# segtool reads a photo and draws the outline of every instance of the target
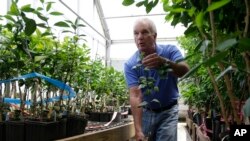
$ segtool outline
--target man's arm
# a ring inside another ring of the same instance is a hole
[[[134,120],[135,131],[136,139],[137,141],[142,140],[144,139],[144,135],[142,129],[142,108],[138,108],[139,105],[142,101],[142,95],[141,91],[138,86],[134,86],[129,89],[130,97],[130,101],[131,109]]]
[[[178,77],[182,77],[183,76],[189,71],[189,67],[187,63],[184,61],[177,63],[171,61],[167,59],[164,59],[163,57],[163,63],[165,63],[169,64],[172,69],[173,69],[173,73]]]
[[[169,64],[170,66],[173,70],[173,74],[177,76],[177,77],[181,77],[185,75],[189,70],[189,68],[188,64],[184,61],[177,63],[174,62],[169,60],[169,59],[162,57],[155,53],[154,53],[152,54],[151,54],[145,57],[142,61],[143,65],[149,68],[158,68],[164,65],[165,64]]]

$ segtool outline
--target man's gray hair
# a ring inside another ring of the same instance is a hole
[[[149,26],[149,30],[153,33],[157,33],[157,30],[154,22],[151,20],[147,18],[140,18],[142,19],[137,19],[135,23],[135,25],[141,22],[145,24],[148,24]]]

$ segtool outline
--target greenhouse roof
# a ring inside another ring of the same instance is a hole
[[[105,58],[107,64],[111,64],[112,60],[126,60],[136,49],[133,39],[133,25],[136,19],[144,17],[147,17],[154,21],[156,25],[158,33],[157,32],[158,39],[156,40],[160,43],[166,43],[177,44],[176,37],[183,35],[183,32],[185,28],[181,25],[177,25],[176,27],[171,26],[171,24],[165,21],[166,14],[163,9],[162,4],[160,3],[148,13],[146,13],[145,7],[136,7],[135,5],[127,6],[122,5],[123,0],[52,0],[56,3],[53,3],[53,7],[55,11],[59,11],[63,13],[66,20],[75,20],[78,16],[86,27],[79,31],[86,35],[87,44],[91,47],[91,51],[92,57],[100,56],[101,58]],[[40,0],[19,0],[20,5],[30,4],[35,7],[39,6]],[[2,3],[2,8],[4,4],[5,6],[0,12],[1,15],[5,13],[10,5],[11,0],[7,0]],[[53,20],[57,20],[56,16]]]

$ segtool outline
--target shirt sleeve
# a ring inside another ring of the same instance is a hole
[[[181,52],[176,46],[172,45],[172,46],[168,48],[169,49],[165,51],[169,53],[166,54],[169,54],[167,55],[170,60],[175,61],[182,59],[183,59],[183,56]]]
[[[126,82],[128,88],[130,88],[134,86],[138,86],[139,85],[138,80],[139,80],[138,77],[137,73],[135,69],[132,69],[132,66],[127,63],[125,63],[124,66],[124,70]]]

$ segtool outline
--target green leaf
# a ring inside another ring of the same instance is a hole
[[[24,31],[27,36],[29,36],[35,32],[36,28],[36,24],[35,20],[31,19],[26,19],[25,22],[25,30]]]
[[[225,41],[224,41],[217,46],[216,49],[219,51],[225,51],[232,47],[233,46],[237,44],[237,40],[234,38],[230,39],[229,39]]]
[[[249,48],[250,42],[250,38],[243,38],[239,40],[239,48],[240,52],[250,51],[250,46]]]
[[[40,36],[45,37],[43,36],[48,36],[52,35],[52,34],[48,32],[45,32]]]
[[[8,20],[13,21],[15,23],[16,22],[14,18],[13,17],[9,15],[5,15],[4,17]]]
[[[171,68],[169,68],[165,71],[168,72],[173,72],[173,69]]]
[[[137,69],[137,66],[133,66],[132,69],[132,70]]]
[[[79,18],[76,18],[74,24],[75,25],[77,25],[79,22]]]
[[[75,31],[77,27],[76,26],[72,24],[71,26]]]
[[[53,12],[51,12],[50,15],[58,16],[63,15],[63,13],[55,11]]]
[[[9,14],[10,12],[10,14],[18,16],[20,13],[18,9],[17,5],[14,1],[11,5],[10,10]]]
[[[232,70],[236,70],[231,66],[229,66],[229,67],[219,74],[217,78],[216,76],[216,81],[217,81],[226,74],[226,73],[231,71]]]
[[[199,40],[199,42],[196,46],[194,50],[195,53],[200,50],[201,47],[203,43],[202,39],[200,42]]]
[[[204,13],[203,12],[199,12],[197,16],[195,18],[195,22],[197,27],[200,29],[203,27],[203,23]]]
[[[142,89],[146,87],[146,85],[142,84],[140,84],[139,87],[139,89]]]
[[[170,22],[173,18],[174,16],[174,14],[172,13],[170,13],[165,16],[165,20]]]
[[[153,8],[154,7],[158,4],[159,0],[154,0],[153,4]]]
[[[172,26],[175,26],[180,23],[180,14],[175,14],[171,23]]]
[[[159,92],[159,87],[158,86],[154,86],[154,90],[155,92]]]
[[[47,22],[48,18],[41,15],[42,14],[37,14],[38,18],[39,18],[44,21]]]
[[[190,25],[184,32],[184,33],[186,36],[191,35],[193,34],[191,33],[198,32],[196,27],[192,25]]]
[[[21,7],[21,11],[26,12],[31,12],[35,11],[32,7],[31,9],[31,4],[26,4],[28,5],[25,5]]]
[[[61,32],[64,33],[72,33],[73,35],[74,32],[68,30],[64,30],[64,31]]]
[[[133,4],[134,2],[134,0],[123,0],[122,4],[125,6],[128,6]]]
[[[40,11],[44,9],[42,7],[38,7],[37,10],[38,11]]]
[[[210,4],[206,10],[208,12],[218,9],[223,6],[229,3],[230,2],[232,1],[230,0],[219,0],[221,1],[213,2],[211,4],[211,6]]]
[[[148,102],[146,101],[144,101],[138,105],[138,108],[144,107],[148,105]]]
[[[9,23],[7,23],[6,26],[7,29],[11,31],[13,27],[13,24]]]
[[[146,80],[146,77],[145,76],[142,76],[138,79],[141,80],[139,81]]]
[[[169,4],[169,0],[163,0],[161,1],[165,4]]]
[[[133,65],[132,69],[136,69],[142,66],[142,64],[138,64],[134,66]]]
[[[146,95],[150,95],[151,93],[150,89],[146,89],[145,94]]]
[[[180,79],[179,81],[181,81],[186,78],[187,78],[196,72],[203,64],[204,63],[199,63],[197,64],[193,67],[181,78]]]
[[[43,28],[47,28],[47,27],[45,23],[40,23],[36,25]]]
[[[79,34],[81,35],[77,35],[80,37],[87,36],[84,34]]]
[[[64,20],[67,22],[71,24],[73,24],[73,22],[69,20]]]
[[[138,7],[142,6],[145,2],[144,0],[139,2],[135,5]]]
[[[144,70],[145,72],[149,72],[151,70],[147,67],[145,67]]]
[[[209,40],[204,40],[201,45],[199,50],[200,50],[204,55],[207,48],[208,50],[208,47],[211,43],[211,41]]]
[[[44,3],[44,0],[40,0],[41,3]]]
[[[150,102],[155,102],[161,104],[159,100],[158,99],[154,99]]]
[[[62,21],[55,23],[54,26],[63,27],[71,27],[65,22]]]
[[[226,55],[227,57],[228,52],[226,51],[222,52],[220,52],[215,55],[215,56],[208,59],[209,60],[204,61],[204,65],[206,66],[210,66],[216,63],[217,62],[221,61]]]
[[[188,11],[188,15],[191,17],[194,15],[196,8],[194,7],[190,7],[192,8],[186,11]]]
[[[77,24],[77,27],[87,27],[83,24]]]
[[[153,1],[152,1],[146,5],[146,12],[148,13],[152,10],[153,6]]]
[[[46,9],[47,13],[51,8],[52,4],[51,2],[48,2]]]
[[[49,57],[47,56],[35,56],[34,61],[37,62],[45,59]]]
[[[170,12],[177,13],[181,13],[187,11],[186,9],[182,8],[174,8],[168,5],[164,5],[164,7],[163,7],[165,12]]]

